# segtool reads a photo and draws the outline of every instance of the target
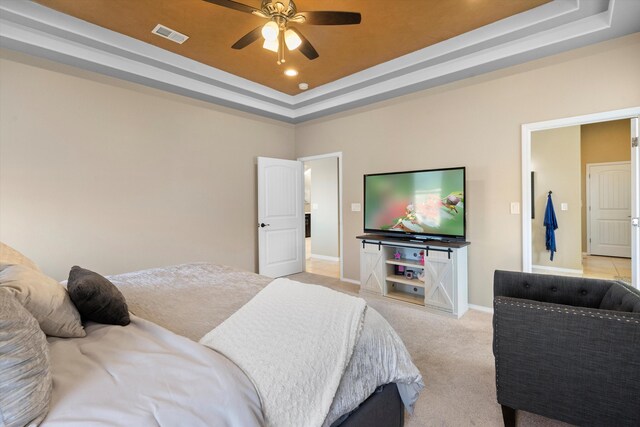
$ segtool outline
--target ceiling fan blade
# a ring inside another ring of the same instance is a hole
[[[260,12],[259,10],[250,6],[230,0],[203,0],[213,4],[243,12],[249,13]]]
[[[298,15],[304,16],[306,24],[317,25],[346,25],[359,24],[361,21],[361,14],[356,12],[321,11],[308,11],[298,13]]]
[[[299,36],[302,41],[298,49],[300,52],[310,60],[318,58],[319,54],[311,44],[298,30],[294,28],[289,28],[293,31]]]
[[[253,30],[248,33],[237,41],[232,47],[232,48],[237,50],[242,49],[257,40],[261,35],[262,25]]]

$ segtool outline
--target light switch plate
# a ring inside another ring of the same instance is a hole
[[[567,211],[568,209],[568,203],[561,203],[561,210],[563,211]]]
[[[510,213],[515,215],[520,214],[520,203],[518,202],[511,202],[510,207]]]
[[[354,212],[360,212],[361,210],[361,204],[359,203],[352,203],[351,206],[351,211]]]

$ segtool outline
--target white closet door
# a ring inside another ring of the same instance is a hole
[[[590,254],[631,258],[631,239],[630,226],[632,198],[631,191],[631,167],[629,162],[612,162],[614,163],[588,165],[589,181],[589,191],[590,241]]]

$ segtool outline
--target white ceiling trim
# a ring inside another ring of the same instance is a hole
[[[552,54],[640,31],[640,0],[558,0],[437,44],[297,95],[292,96],[189,59],[157,47],[52,10],[35,3],[19,0],[0,0],[0,46],[210,102],[291,123],[297,123],[435,86]]]

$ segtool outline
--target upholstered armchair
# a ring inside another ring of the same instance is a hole
[[[494,329],[493,350],[495,358],[497,399],[502,408],[505,426],[515,426],[517,408],[523,410],[581,426],[640,426],[640,292],[622,282],[504,271],[496,271],[494,278]]]

